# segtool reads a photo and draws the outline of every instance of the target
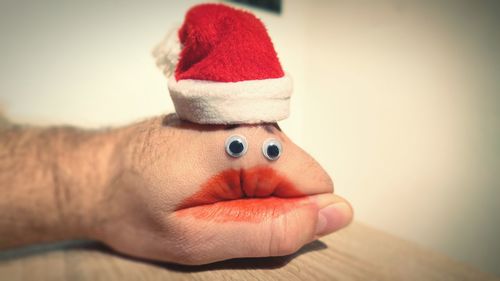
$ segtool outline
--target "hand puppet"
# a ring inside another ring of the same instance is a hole
[[[225,140],[220,142],[219,158],[221,163],[212,163],[212,167],[231,167],[221,169],[202,183],[198,191],[182,201],[177,207],[177,214],[195,218],[219,222],[236,221],[259,222],[265,219],[278,217],[308,202],[306,195],[331,191],[331,179],[315,164],[311,164],[315,172],[308,175],[322,181],[315,188],[306,188],[312,184],[303,184],[302,191],[298,189],[287,176],[292,170],[298,178],[297,171],[306,171],[307,167],[301,168],[299,163],[289,162],[301,158],[283,157],[287,152],[282,138],[273,134],[273,129],[283,135],[276,122],[289,117],[292,80],[283,70],[270,38],[263,23],[251,13],[220,4],[202,4],[189,9],[181,27],[169,33],[153,52],[157,63],[168,79],[168,88],[178,117],[182,120],[216,130],[228,131]],[[231,133],[230,128],[249,126],[266,130],[268,136],[262,140],[261,134],[249,136]],[[206,134],[205,142],[208,147],[219,139]],[[297,147],[290,143],[290,154],[297,154]],[[305,174],[302,181],[308,178]]]

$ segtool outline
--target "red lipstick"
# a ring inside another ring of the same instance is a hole
[[[269,167],[258,166],[250,169],[231,169],[223,171],[213,176],[202,185],[199,191],[187,198],[180,204],[176,210],[176,214],[182,216],[191,216],[198,219],[209,220],[220,222],[236,221],[255,222],[259,222],[263,220],[280,216],[299,207],[307,205],[308,201],[303,193],[299,192],[285,176],[279,174],[273,169]]]

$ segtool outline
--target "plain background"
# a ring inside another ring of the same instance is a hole
[[[285,70],[294,77],[295,85],[291,117],[281,124],[290,137],[318,160],[334,178],[337,192],[350,200],[355,208],[357,220],[475,265],[483,270],[500,274],[500,177],[500,92],[500,5],[492,1],[301,1],[284,0],[282,16],[254,10],[267,26]],[[6,115],[14,121],[41,124],[70,124],[86,127],[97,127],[126,124],[149,116],[171,112],[173,107],[168,95],[165,79],[155,65],[149,51],[171,27],[182,22],[185,11],[198,1],[5,1],[0,1],[0,103]]]

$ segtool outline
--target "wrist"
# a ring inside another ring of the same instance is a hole
[[[97,207],[102,199],[106,184],[113,179],[115,172],[112,159],[116,139],[112,131],[86,131],[65,127],[43,128],[14,126],[0,133],[0,155],[3,159],[0,163],[0,213],[2,218],[0,222],[0,248],[20,246],[32,243],[46,242],[71,239],[92,238],[91,233],[99,212]]]
[[[104,211],[102,207],[108,193],[106,188],[116,175],[116,164],[114,156],[117,138],[114,130],[107,131],[80,131],[66,134],[59,139],[54,171],[54,202],[59,206],[61,215],[60,223],[66,239],[96,239],[95,232]]]

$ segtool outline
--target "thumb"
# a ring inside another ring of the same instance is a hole
[[[254,257],[277,256],[292,254],[304,245],[321,236],[332,232],[346,226],[352,220],[352,210],[349,204],[340,197],[329,193],[295,198],[270,198],[258,200],[258,204],[248,204],[248,198],[244,208],[237,208],[238,200],[221,202],[179,210],[172,213],[169,222],[171,233],[170,240],[176,241],[171,246],[166,256],[158,258],[172,262],[186,264],[202,264],[239,257]]]

